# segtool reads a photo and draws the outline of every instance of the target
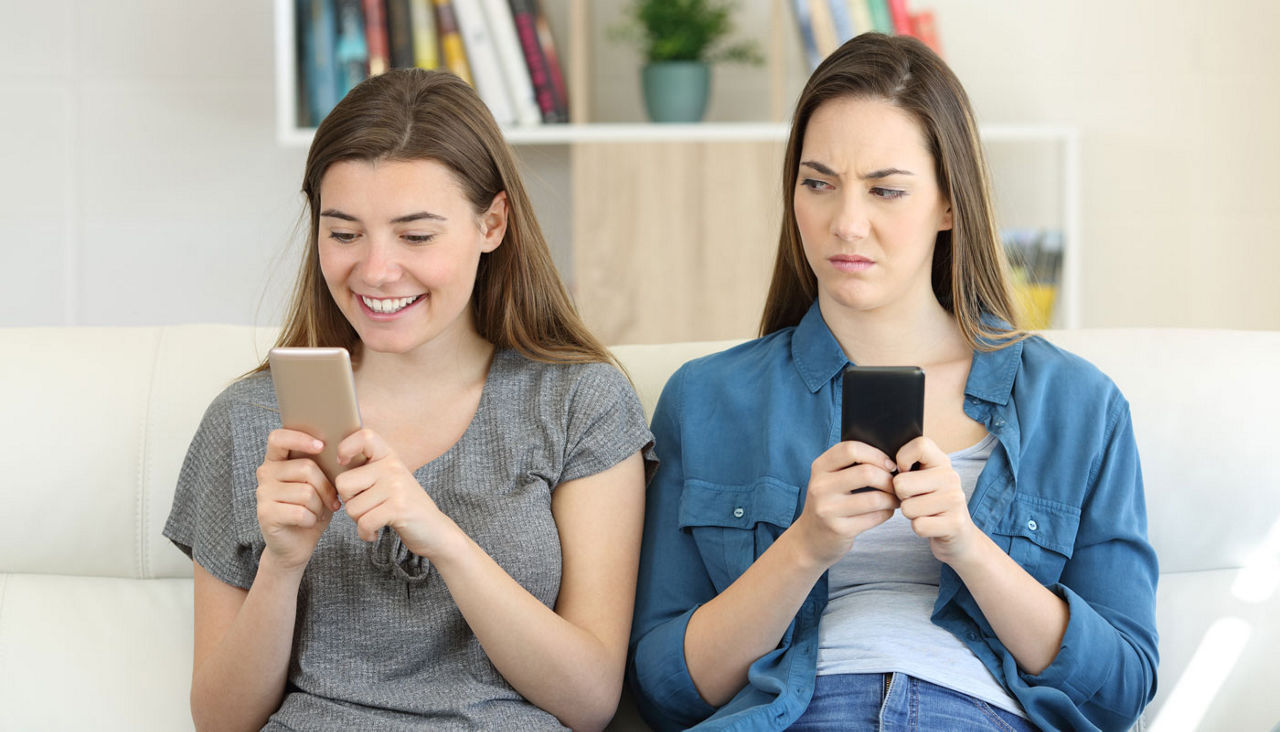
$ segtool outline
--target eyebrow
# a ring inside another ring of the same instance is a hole
[[[886,168],[870,172],[860,177],[865,180],[872,180],[881,179],[895,175],[915,175],[911,172],[906,170],[895,168]],[[809,167],[821,174],[833,177],[839,177],[839,175],[827,166],[817,161],[804,161],[799,164],[805,167]]]
[[[395,224],[406,223],[425,219],[443,221],[447,220],[443,216],[425,211],[421,211],[397,217],[391,220],[390,223]],[[359,219],[336,209],[326,209],[320,213],[320,217],[329,217],[354,222],[359,222]]]

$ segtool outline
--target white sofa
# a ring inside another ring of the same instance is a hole
[[[257,363],[275,332],[244,327],[194,325],[159,328],[0,329],[0,369],[4,418],[0,428],[0,494],[5,520],[0,536],[0,730],[177,730],[189,728],[188,693],[192,646],[191,565],[161,534],[184,450],[207,403],[231,378]],[[1048,333],[1050,339],[1090,359],[1115,379],[1131,401],[1144,468],[1152,540],[1162,560],[1158,604],[1161,658],[1159,691],[1143,722],[1152,729],[1269,730],[1280,720],[1280,452],[1275,446],[1280,409],[1280,333],[1173,330],[1085,330]],[[682,362],[725,345],[705,343],[617,347],[649,411],[667,377]],[[635,711],[624,708],[614,727],[637,726]]]

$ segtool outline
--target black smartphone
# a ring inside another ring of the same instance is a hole
[[[924,391],[925,375],[920,367],[874,367],[848,366],[843,373],[843,387],[841,440],[863,442],[879,449],[891,459],[895,459],[902,446],[923,434]]]

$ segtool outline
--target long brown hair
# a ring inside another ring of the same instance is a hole
[[[451,170],[477,215],[486,210],[501,191],[507,193],[508,217],[503,242],[480,259],[471,304],[478,334],[499,348],[513,348],[530,359],[547,362],[617,362],[580,320],[557,272],[510,151],[492,115],[472,87],[448,72],[401,68],[368,79],[353,88],[318,126],[308,155],[302,187],[309,214],[307,244],[285,323],[276,346],[340,346],[352,351],[360,339],[331,296],[321,273],[317,246],[321,180],[331,165],[346,160],[436,161]],[[257,370],[268,368],[265,360]]]
[[[817,280],[804,255],[793,203],[806,127],[813,113],[828,100],[850,97],[884,99],[914,116],[921,128],[934,161],[939,189],[952,207],[953,229],[938,233],[933,252],[932,283],[936,298],[956,319],[966,340],[976,349],[994,350],[1026,336],[1016,328],[1018,320],[1009,280],[1008,265],[998,235],[992,206],[988,174],[974,117],[966,93],[950,68],[926,46],[915,38],[869,33],[857,36],[839,47],[813,72],[798,100],[784,159],[783,214],[776,261],[760,327],[761,336],[798,324],[817,296]],[[1002,319],[1014,329],[999,330],[983,322],[984,313]]]

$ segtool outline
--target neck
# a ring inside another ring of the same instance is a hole
[[[380,353],[361,347],[359,362],[354,375],[362,395],[388,394],[400,399],[454,392],[485,380],[494,350],[494,345],[480,337],[473,328],[453,328],[409,353]]]
[[[953,315],[944,309],[930,290],[927,297],[907,298],[873,310],[853,310],[837,303],[823,293],[819,292],[819,307],[824,320],[849,360],[856,364],[868,366],[886,365],[915,365],[922,366],[971,357],[972,350],[965,339]]]

